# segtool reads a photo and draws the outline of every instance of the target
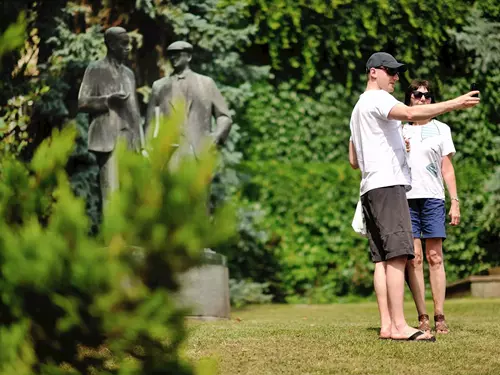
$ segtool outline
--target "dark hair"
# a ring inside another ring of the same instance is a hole
[[[432,87],[429,81],[420,79],[414,79],[410,84],[408,88],[405,93],[405,98],[404,102],[408,107],[411,103],[411,97],[412,93],[420,87],[425,87],[428,91],[428,92],[432,93]],[[435,102],[433,94],[431,98],[431,103]]]

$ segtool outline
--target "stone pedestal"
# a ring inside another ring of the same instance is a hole
[[[446,293],[447,298],[470,296],[482,298],[500,298],[500,275],[496,274],[489,274],[491,275],[477,276],[471,276],[448,285],[447,284]]]
[[[213,319],[230,319],[229,275],[226,257],[209,249],[205,249],[203,253],[203,260],[201,265],[182,274],[179,278],[181,289],[179,293],[179,301],[182,306],[191,309],[188,317],[208,320]]]

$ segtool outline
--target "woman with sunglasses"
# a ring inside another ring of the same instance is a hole
[[[445,195],[443,181],[446,183],[451,200],[451,208],[449,212],[451,219],[450,225],[458,225],[460,221],[460,209],[452,158],[456,151],[453,143],[449,126],[433,118],[403,125],[403,137],[410,143],[409,162],[412,178],[412,188],[407,194],[410,211],[414,241],[415,258],[407,263],[406,269],[408,282],[418,311],[419,329],[425,331],[431,330],[425,303],[425,286],[423,268],[423,261],[422,238],[425,243],[426,256],[429,266],[430,281],[434,305],[434,317],[436,333],[449,333],[444,314],[444,305],[446,286],[446,277],[443,260],[442,244],[446,237],[445,226],[446,217],[445,204]],[[425,105],[434,102],[429,82],[425,80],[414,80],[410,85],[405,94],[405,104],[409,106]]]

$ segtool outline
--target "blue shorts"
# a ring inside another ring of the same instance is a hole
[[[441,199],[431,198],[420,198],[416,199],[408,199],[409,206],[412,225],[413,238],[446,238],[445,224],[446,218],[445,201]]]

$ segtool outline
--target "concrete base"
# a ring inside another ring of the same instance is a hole
[[[189,308],[191,312],[187,317],[205,320],[230,319],[229,274],[227,264],[226,257],[211,250],[205,248],[203,258],[203,264],[186,272],[179,277],[181,288],[179,295],[179,299],[181,306]]]
[[[500,297],[500,275],[496,274],[491,274],[484,276],[471,276],[462,280],[449,284],[446,289],[446,297],[448,298],[469,296],[483,298],[496,298]]]

